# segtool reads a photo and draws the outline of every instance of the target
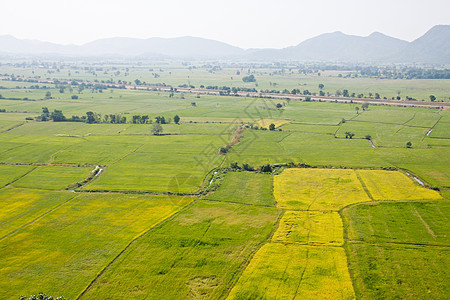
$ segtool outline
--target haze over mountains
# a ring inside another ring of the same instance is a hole
[[[318,62],[341,62],[408,63],[450,64],[450,25],[437,25],[430,29],[426,34],[412,42],[405,41],[376,32],[366,37],[347,35],[341,32],[328,33],[306,40],[295,46],[279,49],[251,49],[247,50],[224,43],[212,40],[194,37],[137,39],[133,38],[114,38],[100,39],[80,46],[72,45],[63,45],[33,40],[20,40],[8,35],[0,37],[0,53],[4,55],[17,55],[94,56],[115,56],[150,59],[231,59],[275,61],[284,60]]]

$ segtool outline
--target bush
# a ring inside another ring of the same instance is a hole
[[[238,163],[237,162],[234,162],[230,163],[231,170],[232,169],[236,170],[241,169],[238,165]]]
[[[266,173],[272,172],[272,168],[270,164],[266,164],[262,166],[261,165],[260,171]]]
[[[254,76],[255,75],[248,75],[250,76],[246,76],[242,78],[242,81],[245,82],[255,82],[256,80]]]
[[[243,165],[243,169],[247,171],[254,171],[254,169],[251,165],[244,163]]]

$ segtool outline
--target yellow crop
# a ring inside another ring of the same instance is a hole
[[[348,270],[345,252],[342,247],[330,247],[291,245],[275,243],[269,243],[262,247],[256,254],[230,293],[228,299],[253,299],[257,298],[278,299],[312,299],[355,299],[352,283]]]
[[[276,129],[277,128],[287,123],[289,123],[290,122],[286,120],[270,119],[260,119],[254,124],[257,126],[261,128],[265,128],[269,129],[270,124],[274,124]]]
[[[353,170],[339,169],[286,169],[281,174],[274,177],[274,194],[278,207],[293,210],[332,210],[337,211],[350,204],[367,201],[371,201],[365,192],[356,175]]]
[[[337,212],[300,211],[286,211],[281,220],[279,227],[272,238],[272,242],[303,244],[308,244],[339,245],[343,245],[343,226],[341,218]]]
[[[397,171],[369,170],[359,170],[358,172],[371,194],[374,200],[420,200],[424,199],[431,200],[442,199],[441,195],[436,191],[420,186],[405,174]]]

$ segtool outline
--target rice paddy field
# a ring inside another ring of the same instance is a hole
[[[449,147],[450,113],[447,109],[373,105],[364,109],[358,104],[226,96],[150,90],[106,88],[102,90],[68,84],[63,89],[57,84],[5,80],[0,80],[0,110],[0,146],[0,291],[5,300],[40,292],[70,299],[417,299],[446,299],[450,293],[449,274],[450,162]],[[378,92],[390,98],[399,94],[426,100],[431,92],[440,100],[448,101],[448,80],[373,80],[366,78],[341,78],[334,72],[323,72],[322,76],[276,72],[272,69],[253,70],[259,89],[307,89],[316,93],[318,83],[324,83],[326,93],[345,88],[358,93]],[[243,83],[236,74],[237,68],[224,68],[211,72],[209,67],[188,68],[169,64],[151,68],[161,76],[155,79],[148,68],[133,66],[116,76],[107,66],[95,76],[92,71],[63,69],[51,75],[38,66],[32,70],[10,65],[0,65],[0,72],[41,79],[111,80],[143,81],[169,85],[211,85],[254,88],[256,83]],[[101,123],[36,121],[43,108],[61,110],[67,118],[93,112],[101,116]],[[111,114],[121,114],[125,123],[111,124],[103,118]],[[153,134],[156,117],[165,117],[167,124],[161,124],[162,132]],[[149,116],[145,124],[132,123],[135,116]],[[262,172],[265,164],[270,164],[270,172]],[[174,123],[175,114],[181,118],[179,124]]]

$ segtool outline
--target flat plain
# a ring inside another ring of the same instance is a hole
[[[15,73],[16,79],[1,79],[0,121],[0,290],[7,300],[42,291],[72,299],[137,299],[166,297],[172,299],[320,298],[324,299],[422,298],[445,299],[449,293],[448,274],[450,175],[449,135],[450,111],[443,109],[378,105],[363,106],[349,101],[343,103],[237,96],[159,90],[171,86],[181,89],[183,85],[225,86],[249,89],[299,89],[319,93],[318,83],[324,84],[323,92],[332,94],[343,89],[359,94],[380,93],[381,97],[412,96],[419,104],[432,93],[441,101],[448,101],[449,80],[375,80],[371,78],[344,78],[336,71],[324,71],[319,75],[283,70],[275,66],[248,70],[257,77],[257,82],[246,83],[241,80],[247,69],[231,66],[214,69],[209,65],[192,68],[171,63],[158,66],[126,66],[113,63],[93,66],[81,61],[76,69],[62,68],[57,72],[41,66],[26,68],[10,63],[0,65],[1,73]],[[44,110],[61,110],[67,118],[93,112],[100,118],[100,123],[36,121]],[[127,81],[127,88],[98,87],[111,80]],[[166,118],[161,133],[155,136],[153,128],[158,116]],[[136,79],[154,84],[144,90],[132,85]],[[123,123],[112,125],[110,115],[123,117]],[[260,172],[264,164],[271,164],[273,172]],[[146,124],[132,121],[148,115]],[[174,124],[175,114],[180,117],[180,124]],[[272,122],[277,129],[268,130]]]

